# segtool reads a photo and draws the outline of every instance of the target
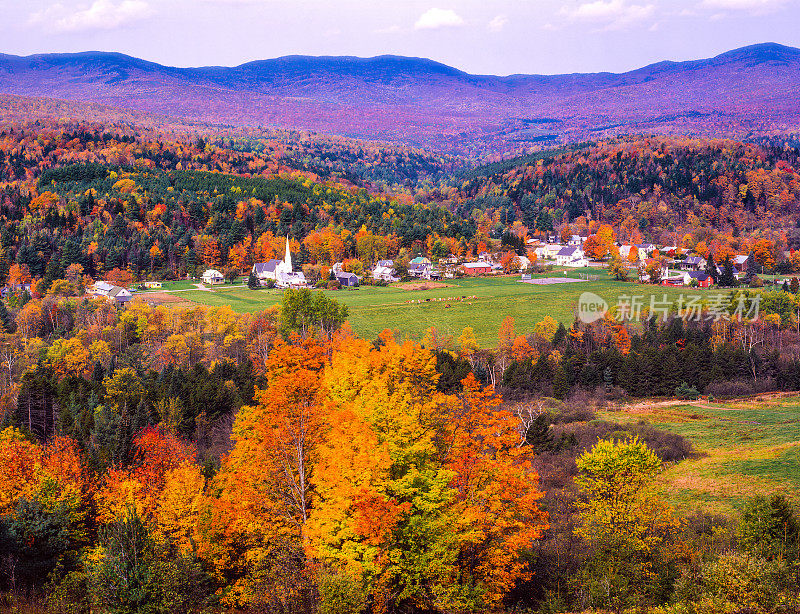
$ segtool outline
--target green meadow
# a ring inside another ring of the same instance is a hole
[[[443,335],[452,335],[455,339],[467,325],[473,328],[479,343],[484,347],[496,346],[498,330],[506,315],[514,318],[517,331],[524,333],[532,330],[536,323],[549,316],[568,325],[573,321],[579,297],[584,292],[595,292],[614,307],[621,295],[637,295],[642,297],[642,304],[649,306],[652,297],[658,304],[666,294],[666,301],[677,301],[680,295],[705,295],[719,291],[651,286],[612,280],[603,269],[573,269],[566,272],[572,279],[587,274],[597,276],[597,280],[547,285],[521,284],[519,276],[506,276],[444,280],[447,287],[409,290],[402,284],[382,288],[369,286],[324,292],[349,307],[349,321],[355,332],[365,338],[374,338],[384,329],[389,328],[416,339],[421,339],[428,327],[434,327]],[[223,285],[210,291],[186,290],[175,294],[183,299],[210,306],[228,305],[240,312],[258,311],[280,303],[282,290],[259,290]],[[564,277],[562,270],[549,273],[548,277]]]
[[[789,396],[781,398],[763,397],[728,403],[699,402],[683,405],[636,406],[627,410],[602,413],[603,418],[618,422],[646,420],[658,428],[677,433],[690,439],[699,456],[668,466],[660,477],[664,493],[673,504],[687,512],[699,508],[718,513],[729,513],[741,507],[748,497],[766,493],[781,493],[800,504],[800,396]]]

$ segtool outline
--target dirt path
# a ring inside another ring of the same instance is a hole
[[[741,408],[722,407],[715,404],[713,405],[704,400],[693,401],[676,399],[670,399],[659,401],[645,401],[629,404],[625,404],[614,407],[615,410],[633,414],[642,413],[646,413],[652,409],[677,406],[686,405],[702,409],[710,409],[734,411],[742,411]],[[723,403],[728,404],[746,402],[775,400],[790,396],[797,396],[797,392],[771,392],[767,393],[762,393],[746,397],[729,399],[725,399]]]

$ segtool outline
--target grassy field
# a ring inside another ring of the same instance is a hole
[[[689,439],[700,454],[698,458],[685,460],[668,468],[660,477],[665,495],[674,505],[686,511],[702,508],[719,513],[728,513],[740,507],[746,499],[757,494],[783,493],[800,504],[800,396],[778,398],[759,398],[741,402],[725,403],[702,402],[664,407],[636,408],[625,411],[604,413],[602,417],[609,420],[621,422],[645,419],[657,427],[683,435]]]
[[[358,335],[373,339],[385,328],[396,329],[413,338],[420,339],[428,327],[436,327],[441,334],[457,337],[465,326],[473,327],[480,345],[493,348],[497,342],[497,332],[504,317],[509,315],[515,318],[516,329],[521,332],[531,331],[536,323],[548,315],[568,325],[572,321],[579,296],[586,291],[597,293],[613,305],[621,294],[642,294],[644,304],[649,305],[651,296],[660,302],[666,293],[668,301],[675,301],[680,294],[707,294],[715,291],[648,286],[614,281],[601,269],[572,269],[566,275],[574,278],[587,273],[599,276],[597,280],[563,284],[535,285],[520,282],[518,276],[446,280],[447,287],[419,290],[404,289],[402,285],[383,288],[367,286],[351,290],[325,291],[329,295],[350,308],[350,323]],[[240,312],[259,311],[281,302],[281,290],[252,291],[244,287],[216,286],[212,291],[186,290],[175,294],[184,299],[211,306],[228,305]],[[548,275],[562,277],[564,272],[556,271]]]

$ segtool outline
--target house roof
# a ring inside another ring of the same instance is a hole
[[[750,256],[744,255],[737,255],[732,258],[733,263],[734,263],[738,265],[742,265],[746,263],[749,257]]]
[[[267,262],[261,263],[255,263],[253,266],[253,270],[256,274],[271,273],[275,272],[276,268],[282,261],[276,259],[272,259]]]
[[[99,281],[95,283],[95,289],[99,291],[108,292],[110,292],[115,286],[104,281]]]
[[[701,282],[706,280],[709,276],[707,272],[703,271],[691,271],[686,273],[690,278],[695,279]]]
[[[379,260],[376,264],[377,267],[385,267],[389,268],[394,266],[393,260]]]
[[[690,256],[685,259],[685,263],[692,264],[699,264],[703,262],[705,260],[700,256]]]
[[[410,261],[410,264],[430,264],[430,260],[422,256],[418,256]]]
[[[469,262],[462,265],[466,268],[491,268],[491,264],[484,262]]]
[[[223,277],[222,272],[221,274],[218,270],[212,269],[207,269],[203,274],[202,276],[204,277],[208,276],[213,277]]]
[[[358,279],[358,276],[353,273],[349,272],[341,272],[336,274],[337,279],[341,278],[350,279],[354,279],[352,278]]]
[[[581,251],[576,247],[562,247],[557,254],[557,256],[573,256],[577,252]]]

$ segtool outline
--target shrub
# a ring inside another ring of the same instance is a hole
[[[742,547],[753,554],[771,559],[795,559],[800,545],[800,526],[795,509],[784,496],[776,494],[769,498],[759,495],[750,500],[742,514],[738,530],[739,542]]]
[[[341,288],[341,285],[339,281],[335,280],[332,280],[327,282],[327,289],[330,290],[337,290]]]
[[[367,601],[366,591],[361,580],[346,573],[325,573],[319,578],[318,586],[320,597],[319,614],[358,614],[365,609]]]
[[[682,382],[680,386],[676,387],[675,395],[678,399],[687,400],[697,400],[700,396],[698,391],[696,388],[689,386],[686,382]]]

